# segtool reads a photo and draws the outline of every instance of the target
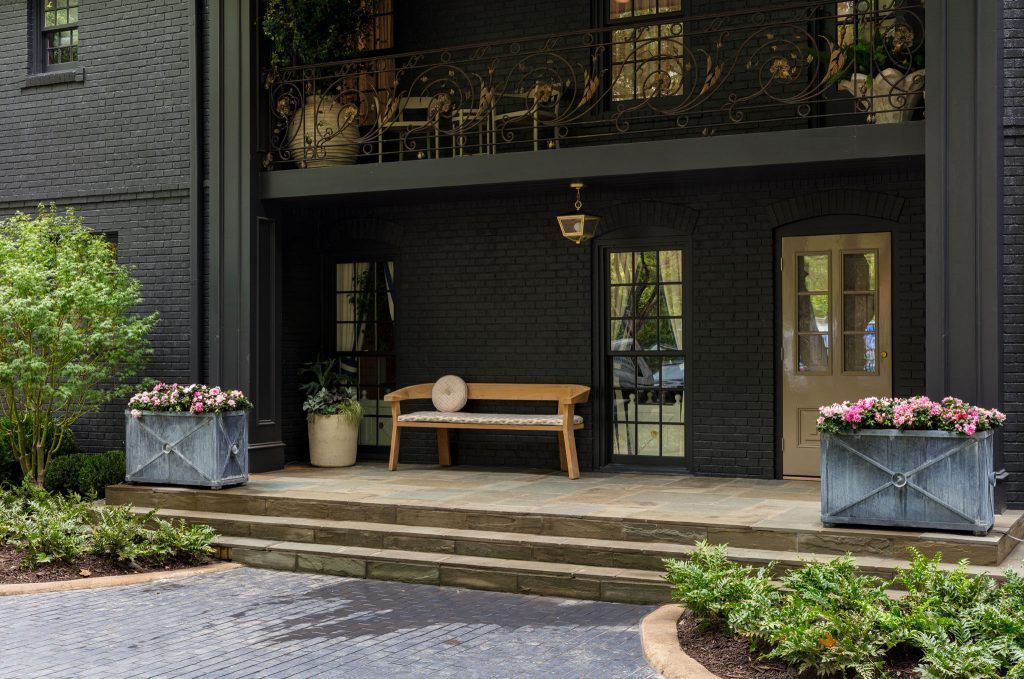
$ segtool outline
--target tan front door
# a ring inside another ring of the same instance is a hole
[[[819,444],[816,429],[817,410],[820,405],[872,396],[890,396],[892,387],[891,324],[891,266],[890,237],[888,233],[867,233],[782,238],[782,366],[783,474],[787,476],[817,476],[819,472]]]

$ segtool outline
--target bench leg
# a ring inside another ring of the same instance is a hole
[[[449,430],[446,428],[439,428],[436,430],[437,434],[439,464],[442,466],[451,466],[451,462],[449,440]]]
[[[575,438],[573,429],[565,429],[562,433],[566,455],[568,478],[572,480],[579,478],[579,470]]]
[[[565,441],[562,431],[557,436],[558,440],[560,468],[561,471],[567,471],[567,459]]]
[[[391,446],[388,467],[391,472],[397,470],[399,455],[400,433],[400,429],[397,425],[397,420],[395,420],[393,425]]]

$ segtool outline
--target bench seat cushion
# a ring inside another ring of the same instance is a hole
[[[563,416],[557,414],[549,415],[523,414],[500,414],[457,412],[421,411],[399,415],[398,422],[410,422],[458,424],[538,426],[561,426],[563,422]],[[575,424],[583,424],[583,418],[577,415],[573,418]]]

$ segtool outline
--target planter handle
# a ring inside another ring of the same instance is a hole
[[[998,471],[994,471],[990,473],[990,483],[993,487],[996,486],[999,481],[1004,481],[1009,477],[1009,473],[1004,469]]]

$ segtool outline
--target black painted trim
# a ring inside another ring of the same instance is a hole
[[[519,183],[634,176],[680,172],[789,166],[818,163],[850,163],[858,160],[922,156],[925,150],[925,126],[922,121],[887,125],[867,125],[728,135],[659,141],[637,142],[480,156],[261,172],[260,190],[263,200],[379,193],[397,191]]]

